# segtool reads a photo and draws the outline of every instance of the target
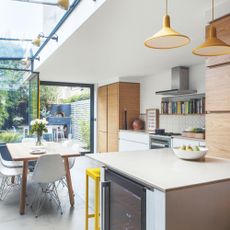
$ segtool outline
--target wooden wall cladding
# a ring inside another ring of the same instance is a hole
[[[230,111],[230,64],[228,65],[223,65],[217,66],[214,68],[207,68],[206,73],[206,110],[209,111]]]
[[[206,114],[206,143],[208,147],[209,151],[208,150],[208,155],[211,155],[226,158],[230,158],[230,113],[214,113],[210,114]]]

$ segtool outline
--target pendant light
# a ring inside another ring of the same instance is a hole
[[[163,19],[163,25],[162,29],[151,37],[146,40],[145,41],[144,43],[147,47],[155,49],[168,49],[180,47],[186,45],[190,42],[190,38],[185,35],[180,34],[170,27],[170,17],[168,14],[168,0],[165,1],[166,7],[166,13]]]
[[[41,4],[46,5],[57,6],[65,10],[68,10],[69,8],[69,0],[57,0],[56,3],[49,2],[36,0],[11,0],[14,1],[25,2],[30,3]]]
[[[46,36],[42,33],[40,33],[33,41],[32,39],[32,44],[35,46],[40,47],[41,43],[41,39],[44,38],[49,38],[49,37]],[[57,43],[58,41],[58,37],[56,34],[51,37],[50,38],[50,39],[55,40]]]
[[[219,56],[223,55],[230,54],[230,46],[221,40],[217,38],[216,32],[216,28],[211,23],[209,27],[209,32],[208,37],[205,42],[193,50],[193,54],[200,56]],[[214,0],[212,0],[212,21],[214,21]]]

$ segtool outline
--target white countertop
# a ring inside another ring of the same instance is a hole
[[[95,160],[112,169],[122,174],[130,177],[151,187],[160,189],[160,190],[164,191],[202,184],[210,183],[225,180],[230,180],[230,161],[218,158],[210,157],[206,157],[205,162],[197,161],[185,161],[176,157],[171,149],[153,149],[153,150],[129,152],[111,153],[89,154],[88,157]]]

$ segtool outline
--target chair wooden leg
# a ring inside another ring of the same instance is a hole
[[[89,194],[88,196],[89,192],[89,186],[88,182],[89,184],[89,179],[87,173],[86,175],[86,183],[85,198],[85,203],[86,201],[85,206],[86,206],[85,209],[85,230],[88,230],[88,226],[89,210]]]

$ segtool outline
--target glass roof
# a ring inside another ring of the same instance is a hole
[[[17,59],[28,58],[32,58],[39,48],[32,44],[32,40],[36,39],[39,34],[43,33],[45,37],[41,39],[41,45],[45,41],[46,37],[49,37],[51,32],[64,15],[65,15],[66,11],[62,9],[57,6],[52,6],[48,5],[38,4],[27,2],[23,2],[23,0],[1,0],[0,15],[0,67],[11,66],[14,61],[16,62],[16,66],[23,68]],[[53,3],[57,3],[57,0],[41,0],[41,2]],[[75,0],[70,0],[69,3],[70,7]],[[11,62],[5,62],[1,60],[7,60],[11,59]],[[57,41],[51,40],[48,42],[55,42]]]

